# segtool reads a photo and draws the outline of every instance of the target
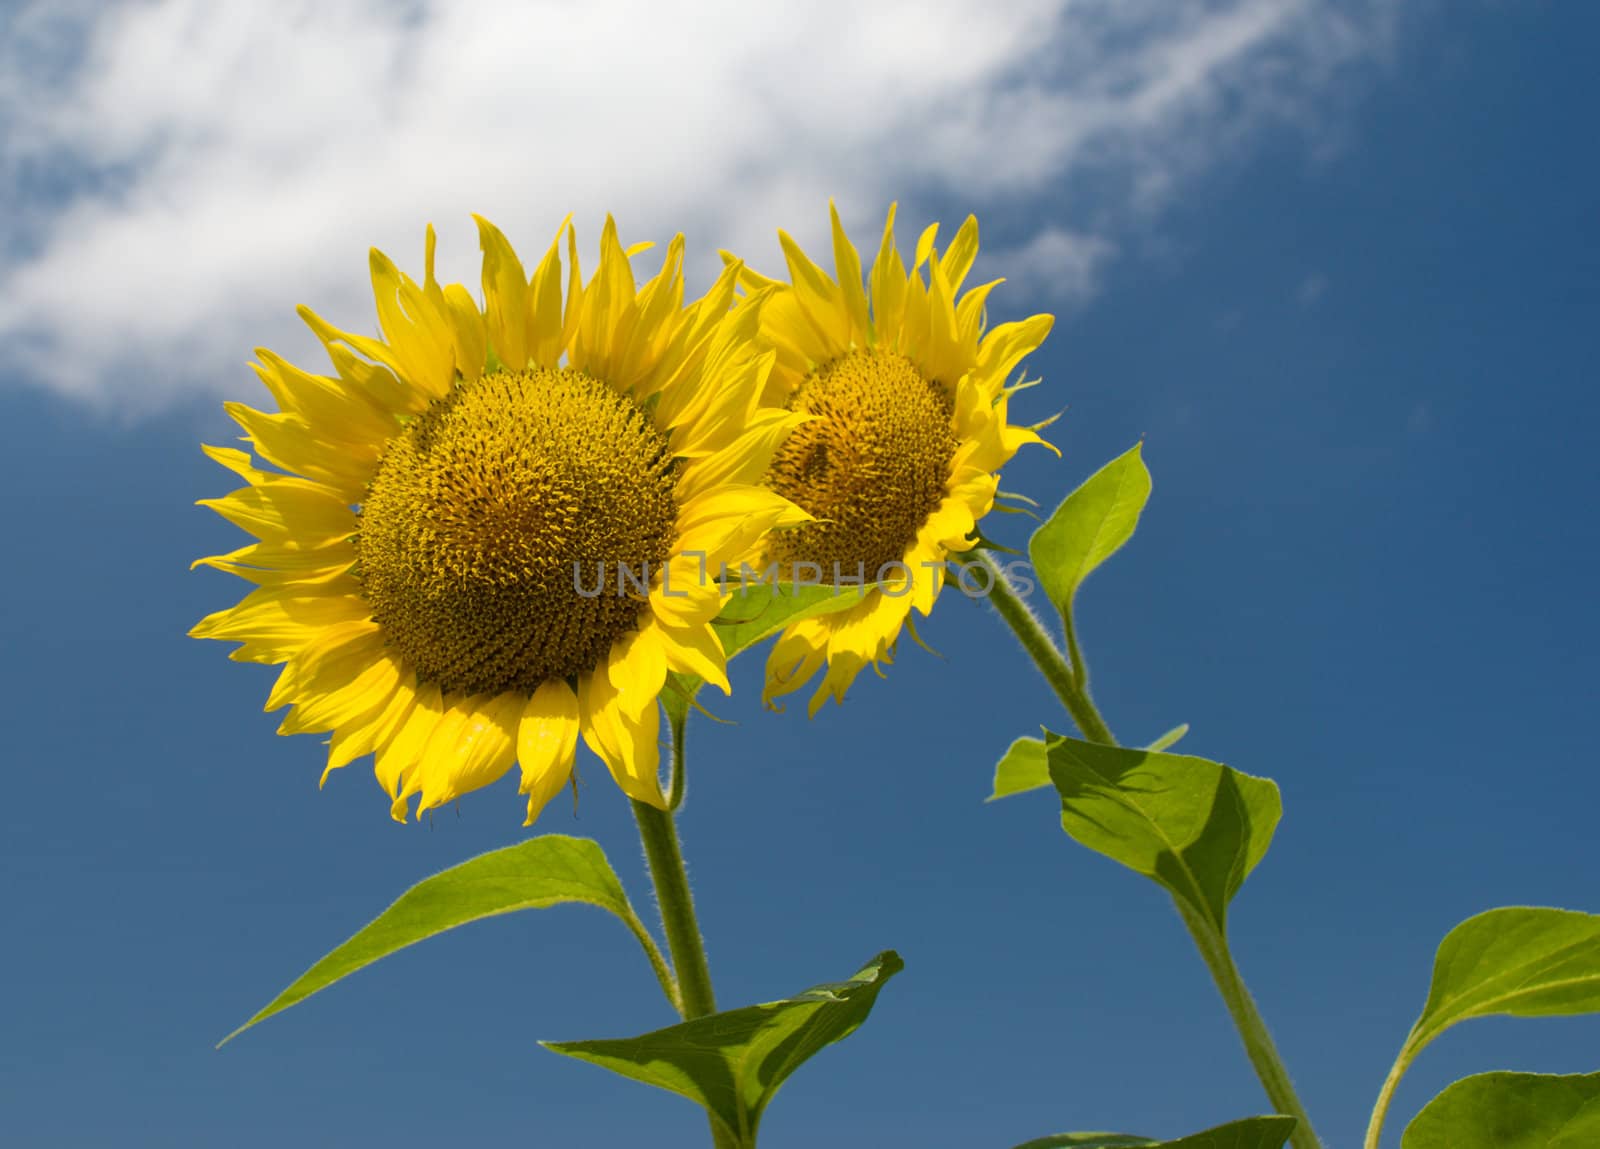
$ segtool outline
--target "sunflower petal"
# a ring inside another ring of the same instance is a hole
[[[618,786],[631,798],[664,809],[666,805],[659,778],[659,706],[650,706],[640,715],[630,716],[620,707],[616,689],[603,672],[596,672],[580,679],[578,691],[584,741],[606,764]]]
[[[423,764],[406,789],[416,786],[421,794],[417,814],[448,804],[467,793],[498,781],[516,761],[519,722],[527,701],[518,693],[509,692],[496,695],[481,695],[462,700],[452,708],[453,721],[441,725],[427,747]]]
[[[528,365],[532,344],[529,328],[531,309],[531,294],[528,278],[519,259],[500,230],[480,216],[473,216],[478,226],[483,260],[482,280],[485,303],[485,324],[489,347],[508,369],[519,370]]]
[[[520,719],[517,737],[517,756],[522,772],[520,792],[528,798],[526,825],[532,826],[543,808],[566,783],[571,775],[580,728],[578,698],[564,680],[554,679],[542,683],[525,706]]]

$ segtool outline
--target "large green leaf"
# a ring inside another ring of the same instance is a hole
[[[1277,784],[1202,758],[1092,743],[1047,732],[1046,746],[1050,773],[1062,800],[1062,828],[1077,841],[1164,885],[1171,893],[1222,931],[1229,901],[1266,852],[1282,811]]]
[[[761,1115],[783,1082],[806,1060],[827,1045],[847,1037],[866,1019],[883,984],[904,966],[898,955],[886,950],[846,982],[820,985],[785,1000],[708,1015],[634,1038],[542,1043],[551,1050],[600,1065],[624,1076],[672,1091],[699,1102],[741,1147],[753,1146]]]
[[[1022,738],[1015,741],[996,765],[992,793],[986,801],[992,801],[1019,793],[1050,786],[1052,781],[1044,742],[1036,738]],[[1169,731],[1148,746],[1147,750],[1158,751],[1165,750],[1183,738],[1189,732],[1189,725],[1183,724]]]
[[[1593,1149],[1600,1144],[1600,1073],[1566,1076],[1494,1071],[1457,1081],[1440,1093],[1413,1120],[1402,1135],[1402,1149]]]
[[[1455,1023],[1471,1018],[1500,1014],[1526,1017],[1588,1013],[1600,1010],[1600,915],[1550,908],[1508,907],[1489,910],[1460,924],[1445,937],[1437,953],[1429,996],[1407,1044],[1415,1052]]]
[[[1142,444],[1137,445],[1102,468],[1071,493],[1031,538],[1028,551],[1036,574],[1049,597],[1065,617],[1069,613],[1076,591],[1084,579],[1130,539],[1151,491],[1151,478],[1142,458]]]
[[[1175,1140],[1161,1141],[1127,1135],[1103,1133],[1076,1133],[1060,1134],[1027,1142],[1015,1149],[1164,1149],[1281,1149],[1296,1127],[1295,1118],[1284,1116],[1261,1116],[1244,1119]]]
[[[302,1001],[352,973],[396,951],[466,923],[520,910],[543,908],[564,903],[584,903],[604,908],[622,920],[641,942],[657,974],[671,995],[669,976],[653,940],[637,916],[600,846],[591,840],[560,835],[547,835],[485,854],[432,876],[412,887],[374,921],[316,963],[248,1021],[223,1040],[222,1045],[255,1024]]]

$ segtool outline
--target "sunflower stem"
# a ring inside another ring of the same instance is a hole
[[[674,819],[671,814],[647,803],[633,801],[632,805],[648,861],[679,990],[678,1009],[685,1021],[710,1014],[716,1009],[707,960],[695,913]]]
[[[1232,957],[1225,935],[1175,897],[1173,902],[1210,974],[1240,1035],[1251,1063],[1275,1111],[1297,1120],[1289,1141],[1296,1149],[1321,1149],[1321,1143],[1297,1094],[1270,1032]]]
[[[1087,669],[1077,644],[1074,627],[1069,617],[1066,624],[1069,648],[1073,653],[1072,663],[1064,656],[1044,624],[1034,613],[995,558],[985,550],[980,550],[974,561],[988,570],[990,587],[988,597],[996,611],[1011,629],[1039,671],[1064,705],[1087,740],[1115,746],[1116,740],[1086,691]]]
[[[685,1021],[715,1013],[716,1005],[705,948],[698,923],[673,812],[634,799],[631,804],[654,885],[663,926],[676,977],[677,999],[674,1004]],[[683,744],[686,716],[671,718],[673,777],[669,787],[682,799],[684,760]],[[708,1113],[713,1145],[718,1149],[739,1149],[738,1142]]]
[[[1225,936],[1174,899],[1175,905],[1234,1022],[1256,1074],[1276,1112],[1297,1118],[1291,1142],[1295,1149],[1322,1149],[1269,1031],[1232,958]],[[986,567],[990,577],[989,600],[1060,699],[1087,740],[1112,746],[1119,745],[1087,692],[1088,668],[1077,639],[1070,603],[1062,610],[1066,655],[991,554],[981,549],[973,561]]]

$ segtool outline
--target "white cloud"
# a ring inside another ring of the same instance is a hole
[[[1020,289],[1044,306],[1071,306],[1082,302],[1098,290],[1100,269],[1116,253],[1115,244],[1102,237],[1049,226],[1022,246],[1006,250],[999,256],[986,259],[986,271],[993,267],[995,275],[1004,274],[1012,287]]]
[[[681,228],[705,254],[729,245],[771,265],[778,224],[807,241],[822,237],[830,194],[853,226],[870,230],[890,198],[991,211],[1022,205],[1038,223],[1003,273],[1070,299],[1093,291],[1096,273],[1134,207],[1146,212],[1264,119],[1292,113],[1381,43],[1381,7],[1338,16],[1333,0],[1058,0],[673,4],[658,2],[239,2],[149,0],[112,6],[34,3],[11,16],[0,59],[0,184],[10,205],[0,234],[0,334],[12,352],[9,374],[87,399],[146,408],[193,389],[253,395],[243,363],[256,343],[309,352],[291,307],[305,301],[346,327],[367,328],[373,311],[363,283],[366,249],[374,244],[419,270],[423,223],[439,225],[441,274],[476,283],[473,210],[493,218],[526,253],[541,248],[569,209],[590,238],[609,209],[630,238],[663,238]],[[1092,218],[1062,219],[1038,204],[1075,179],[1113,180],[1120,193],[1085,197]]]

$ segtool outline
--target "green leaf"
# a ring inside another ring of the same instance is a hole
[[[1244,1119],[1175,1140],[1161,1141],[1127,1135],[1103,1133],[1067,1133],[1030,1141],[1015,1149],[1064,1149],[1069,1146],[1078,1149],[1193,1149],[1281,1149],[1296,1127],[1295,1118],[1284,1116],[1261,1116]]]
[[[1402,1149],[1591,1149],[1600,1144],[1600,1073],[1567,1076],[1505,1072],[1492,1072],[1465,1078],[1447,1087],[1414,1118],[1402,1135]]]
[[[883,984],[904,967],[900,957],[886,950],[846,982],[820,985],[785,1000],[713,1014],[628,1039],[541,1043],[551,1050],[605,1067],[621,1075],[675,1092],[700,1103],[741,1147],[753,1146],[761,1115],[777,1090],[799,1065],[827,1045],[847,1037],[866,1019]]]
[[[1046,743],[1050,774],[1062,799],[1062,827],[1078,842],[1154,880],[1222,931],[1229,901],[1267,851],[1282,810],[1277,784],[1202,758],[1091,743],[1047,732]]]
[[[511,912],[577,902],[597,906],[619,917],[641,942],[664,986],[671,985],[658,949],[633,910],[625,892],[600,846],[594,840],[547,834],[507,848],[487,853],[444,871],[413,886],[374,921],[323,958],[223,1041],[220,1046],[263,1020],[302,1001],[352,973],[396,951],[466,923]]]
[[[851,585],[802,585],[755,582],[735,592],[713,623],[729,659],[796,621],[849,609],[861,601],[865,588]]]
[[[986,802],[1051,785],[1051,780],[1044,741],[1034,738],[1022,738],[1015,741],[996,765],[992,793]]]
[[[1437,953],[1428,1000],[1407,1044],[1415,1052],[1455,1023],[1471,1018],[1501,1014],[1525,1017],[1578,1014],[1600,1011],[1600,915],[1550,908],[1507,907],[1489,910],[1458,925],[1442,942]]]
[[[1013,742],[996,766],[992,793],[986,802],[1052,785],[1044,741],[1034,738],[1022,738]],[[1146,748],[1152,751],[1164,751],[1185,736],[1190,728],[1186,723],[1169,731]]]
[[[1142,442],[1106,465],[1071,493],[1030,539],[1029,554],[1040,583],[1064,617],[1070,612],[1074,596],[1083,580],[1130,539],[1151,491],[1151,477],[1142,459]]]

